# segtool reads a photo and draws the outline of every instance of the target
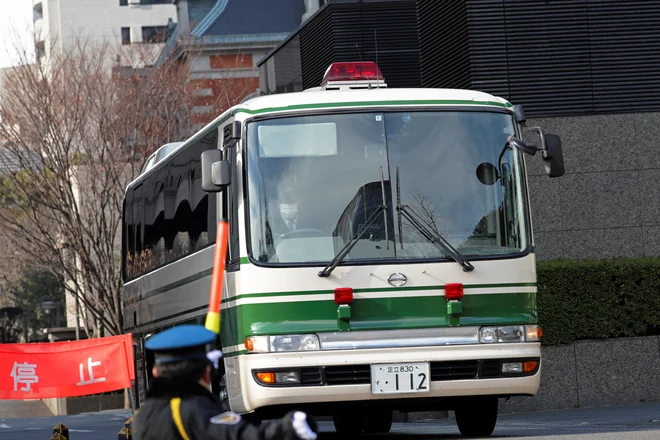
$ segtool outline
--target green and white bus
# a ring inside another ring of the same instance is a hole
[[[459,430],[465,435],[490,435],[496,424],[498,398],[536,395],[542,367],[536,296],[536,271],[525,157],[539,152],[549,177],[564,175],[560,139],[539,129],[540,146],[522,142],[523,108],[488,94],[464,89],[388,89],[377,64],[363,62],[332,64],[320,87],[302,92],[262,96],[234,106],[148,167],[127,187],[124,200],[123,258],[125,330],[135,335],[137,371],[136,394],[140,402],[149,383],[151,363],[143,348],[146,337],[184,321],[202,323],[207,312],[217,219],[226,218],[230,232],[221,314],[221,342],[225,357],[217,392],[228,409],[257,418],[273,417],[295,407],[318,416],[332,416],[338,433],[389,432],[394,411],[454,410]]]

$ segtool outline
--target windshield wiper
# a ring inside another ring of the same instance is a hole
[[[352,238],[318,274],[319,277],[328,277],[336,267],[345,257],[370,228],[369,227],[375,223],[380,213],[383,212],[385,225],[385,230],[388,249],[389,249],[389,240],[387,232],[387,206],[385,197],[384,180],[382,166],[380,170],[381,178],[382,205],[374,211],[370,217],[367,220],[362,231]]]
[[[382,205],[370,216],[361,232],[351,239],[335,256],[318,274],[319,277],[328,277],[336,267],[345,257],[370,228],[368,227],[376,222],[380,213],[386,211],[387,207],[386,205]]]
[[[431,243],[441,247],[450,254],[452,258],[462,266],[464,271],[469,272],[474,270],[474,266],[460,254],[458,250],[452,246],[449,242],[440,235],[425,226],[416,217],[420,217],[408,205],[401,205],[399,196],[397,197],[397,212],[402,215]],[[399,195],[399,170],[397,166],[397,194]]]
[[[413,214],[416,215],[407,205],[403,205],[396,208],[430,243],[435,244],[441,247],[451,255],[454,260],[463,266],[464,271],[468,272],[474,270],[474,266],[468,261],[444,238],[426,227],[413,217]]]

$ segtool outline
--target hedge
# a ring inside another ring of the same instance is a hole
[[[539,323],[543,329],[543,345],[565,344],[577,340],[656,335],[660,334],[660,259],[656,258],[634,259],[588,260],[557,260],[537,263]]]

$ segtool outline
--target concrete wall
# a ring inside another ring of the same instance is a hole
[[[639,403],[660,401],[660,336],[579,341],[570,345],[543,347],[541,386],[539,393],[533,397],[516,397],[500,402],[500,412],[518,412]]]
[[[60,398],[44,399],[41,401],[32,401],[39,403],[48,408],[48,412],[40,416],[52,416],[73,415],[83,413],[102,411],[117,409],[124,409],[124,394],[112,395],[99,395],[83,396],[67,398]],[[15,402],[14,411],[14,417],[29,417],[34,416],[33,411],[36,406],[33,404],[32,411],[20,411],[22,401],[12,401]]]
[[[562,138],[566,175],[552,180],[545,175],[540,157],[527,157],[532,213],[538,260],[545,260],[563,257],[574,259],[596,258],[660,256],[660,156],[656,153],[660,145],[660,113],[637,113],[528,120],[527,127],[538,125]],[[535,140],[536,136],[527,133],[525,140]]]
[[[501,398],[499,406],[499,413],[525,412],[640,403],[660,401],[660,336],[580,341],[568,345],[545,347],[542,350],[541,384],[539,393],[532,397],[513,397],[507,400]],[[422,421],[453,417],[453,412],[441,412],[395,413],[395,421]]]
[[[0,400],[0,419],[4,419],[30,417],[47,417],[55,414],[51,410],[52,402],[49,401],[56,399],[45,399],[50,402],[43,400]],[[0,438],[6,438],[0,435]]]
[[[84,396],[73,398],[68,398],[66,404],[67,415],[71,415],[90,412],[105,411],[115,409],[124,409],[124,394],[117,394],[115,395],[89,396]]]

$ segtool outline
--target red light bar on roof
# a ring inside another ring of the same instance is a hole
[[[383,76],[377,64],[373,62],[338,62],[330,65],[325,74],[323,80],[322,85],[326,86],[336,84],[357,84],[376,87],[385,87]]]

